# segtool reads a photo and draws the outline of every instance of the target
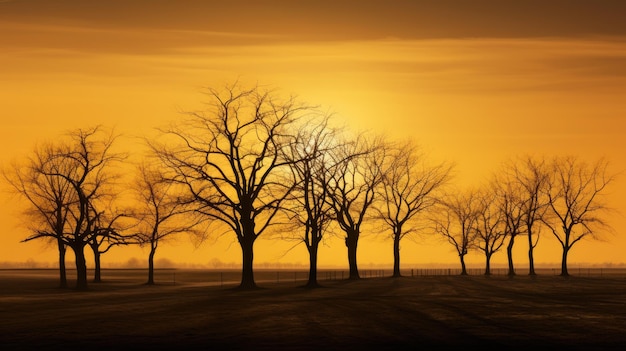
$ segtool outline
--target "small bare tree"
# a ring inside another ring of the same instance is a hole
[[[444,163],[433,165],[427,162],[425,155],[421,153],[414,141],[409,140],[397,145],[388,147],[389,151],[382,176],[382,183],[379,189],[379,205],[375,207],[385,224],[391,228],[392,233],[394,262],[393,267],[393,277],[400,277],[400,243],[403,238],[416,230],[415,220],[418,216],[434,206],[437,200],[437,191],[449,180],[452,166]]]
[[[546,196],[548,197],[549,215],[543,218],[543,222],[551,231],[562,247],[561,276],[569,276],[567,263],[568,253],[576,243],[587,237],[598,239],[600,229],[610,230],[610,226],[602,216],[610,209],[603,200],[607,187],[615,181],[616,175],[609,173],[607,160],[601,159],[591,164],[571,156],[554,158],[550,167],[551,173],[546,190]]]
[[[292,144],[286,157],[292,161],[291,171],[296,182],[292,198],[291,216],[300,226],[304,226],[304,231],[301,235],[297,235],[297,241],[305,243],[309,256],[309,275],[306,287],[313,288],[319,286],[317,279],[317,268],[319,244],[323,239],[328,226],[334,218],[333,209],[329,202],[330,178],[329,169],[332,163],[329,154],[338,146],[336,142],[336,131],[329,127],[329,117],[324,117],[321,121],[309,120],[303,126],[297,136],[296,142]]]
[[[175,143],[169,145],[152,143],[152,147],[169,170],[168,179],[185,187],[189,195],[194,199],[195,211],[214,221],[218,221],[228,226],[236,237],[242,251],[242,271],[241,288],[255,288],[253,265],[254,252],[253,248],[256,239],[275,223],[276,215],[283,210],[284,203],[294,186],[293,181],[285,182],[285,175],[290,174],[291,161],[284,158],[287,149],[294,140],[292,125],[311,108],[300,103],[293,97],[282,100],[273,93],[256,87],[246,89],[235,83],[221,91],[209,88],[208,93],[211,103],[207,111],[188,113],[189,118],[164,131],[164,136],[174,137]]]
[[[177,184],[166,180],[163,176],[162,171],[157,165],[150,165],[142,162],[138,167],[138,175],[133,188],[137,199],[137,206],[134,212],[138,221],[135,238],[140,245],[149,245],[148,264],[148,277],[146,285],[154,285],[154,258],[159,244],[184,233],[198,235],[197,227],[202,219],[195,215],[189,201],[194,199],[185,199],[182,193],[184,189],[176,188]]]
[[[334,215],[339,226],[345,235],[345,244],[347,248],[349,268],[349,279],[360,279],[357,261],[357,248],[363,222],[367,218],[368,212],[375,199],[376,189],[382,180],[382,162],[384,158],[384,146],[380,138],[369,138],[362,134],[352,140],[344,141],[330,153],[332,165],[329,174],[329,199],[334,211]]]
[[[94,261],[94,277],[93,282],[98,283],[102,281],[101,268],[101,256],[115,246],[124,245],[128,245],[131,241],[132,234],[126,231],[130,226],[128,223],[122,224],[120,220],[129,217],[129,209],[121,209],[115,208],[110,202],[104,210],[99,210],[95,208],[94,204],[90,204],[92,215],[94,219],[91,223],[92,227],[90,230],[92,234],[87,244],[92,250]],[[99,204],[104,205],[104,202],[99,201]]]
[[[504,233],[508,240],[506,248],[508,267],[508,275],[512,276],[516,275],[513,257],[513,249],[518,235],[522,233],[524,222],[524,218],[527,199],[522,185],[513,177],[507,174],[506,165],[503,170],[495,174],[492,179],[490,186],[495,196],[494,204],[500,212],[504,226]]]
[[[527,155],[514,160],[507,164],[504,171],[507,176],[507,184],[517,184],[515,192],[519,191],[519,198],[511,203],[515,208],[515,202],[519,201],[518,208],[522,217],[522,229],[526,234],[528,245],[529,275],[534,276],[536,275],[534,264],[534,249],[537,245],[540,237],[540,229],[539,225],[548,207],[548,202],[544,190],[547,185],[548,177],[545,160]],[[508,220],[516,221],[515,215]]]
[[[478,193],[477,202],[475,228],[476,235],[475,248],[482,252],[485,257],[485,268],[484,275],[491,275],[491,267],[490,265],[492,256],[501,249],[507,236],[506,230],[507,224],[505,213],[499,205],[497,201],[497,194],[492,187],[485,189]]]
[[[436,211],[434,211],[431,218],[434,232],[439,235],[450,244],[454,247],[459,258],[461,267],[461,275],[467,275],[467,270],[465,261],[465,257],[473,246],[476,239],[477,207],[478,196],[476,191],[472,190],[457,191],[442,197],[438,203]]]

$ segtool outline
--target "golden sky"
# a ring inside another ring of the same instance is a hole
[[[0,162],[4,165],[29,153],[38,141],[54,138],[69,129],[105,124],[130,137],[151,134],[155,128],[180,117],[179,110],[198,108],[203,101],[201,87],[216,87],[235,79],[272,86],[330,110],[351,128],[385,132],[394,137],[412,136],[436,159],[456,162],[458,185],[478,184],[509,157],[527,153],[547,156],[573,154],[592,160],[607,156],[616,172],[626,168],[626,33],[625,1],[532,0],[520,1],[475,0],[407,1],[286,1],[115,0],[99,1],[57,0],[0,0]],[[607,242],[583,242],[574,246],[569,262],[626,262],[626,179],[620,179],[611,189],[610,204],[620,212],[609,219],[617,235],[606,235]],[[41,243],[18,243],[26,235],[16,217],[14,201],[5,194],[0,202],[0,261],[55,260],[56,250]],[[186,240],[160,247],[156,256],[174,261],[207,263],[215,257],[225,262],[240,260],[240,250],[231,235],[194,249]],[[403,242],[402,263],[458,263],[451,248],[430,238]],[[365,269],[369,263],[392,265],[392,241],[365,235],[359,243],[359,264]],[[304,246],[283,254],[290,245],[261,239],[256,245],[255,261],[308,262]],[[320,265],[348,265],[342,240],[330,239],[320,253]],[[545,232],[535,254],[537,262],[560,262],[560,246]],[[115,248],[103,257],[103,263],[145,257],[138,248]],[[520,240],[516,260],[523,265],[526,247]],[[493,263],[505,263],[505,253],[495,254]],[[469,260],[482,264],[483,257],[476,255]]]

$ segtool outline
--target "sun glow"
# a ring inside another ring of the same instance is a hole
[[[140,138],[156,138],[157,130],[183,118],[184,112],[205,109],[205,87],[217,87],[237,79],[284,92],[333,116],[333,123],[352,132],[368,131],[396,138],[413,137],[433,159],[457,164],[455,182],[463,187],[480,183],[510,157],[527,153],[545,155],[575,154],[591,160],[606,156],[618,172],[625,165],[626,127],[624,93],[626,89],[624,32],[580,34],[579,26],[567,26],[563,33],[540,35],[507,26],[487,27],[496,20],[447,22],[445,16],[415,24],[398,11],[393,17],[397,23],[408,23],[405,30],[388,19],[361,9],[343,15],[340,22],[329,11],[307,6],[280,9],[294,26],[285,27],[267,8],[251,5],[230,23],[207,8],[174,9],[162,2],[152,7],[139,0],[127,9],[136,15],[132,21],[102,4],[82,9],[62,0],[54,11],[42,1],[34,1],[42,8],[28,8],[27,2],[1,2],[0,30],[8,34],[0,38],[0,105],[3,113],[0,135],[0,162],[4,165],[27,156],[38,142],[55,139],[67,130],[101,124],[113,127],[122,135],[118,146],[140,159],[144,151]],[[43,243],[19,243],[27,234],[12,196],[2,197],[0,261],[55,261],[55,251]],[[610,215],[617,234],[604,242],[587,242],[572,251],[572,262],[621,263],[626,242],[625,232],[626,187],[620,179],[609,194],[609,201],[619,214]],[[208,265],[214,258],[222,262],[240,262],[240,252],[234,239],[217,234],[199,247],[182,238],[161,248],[160,256],[176,262]],[[455,253],[436,239],[418,235],[401,244],[405,264],[457,264]],[[359,246],[359,260],[364,266],[386,265],[392,261],[391,242],[374,227],[368,228]],[[263,237],[256,244],[256,262],[307,262],[304,247]],[[345,266],[347,253],[341,236],[326,239],[320,253],[320,265]],[[543,263],[559,262],[559,244],[545,232],[536,254]],[[136,247],[119,247],[107,254],[106,262],[124,262],[135,257],[144,258],[145,251]],[[524,263],[525,248],[520,245],[515,254]],[[427,11],[441,15],[442,8],[431,4]],[[404,12],[417,15],[415,8],[405,4]],[[273,21],[254,20],[259,12]],[[471,260],[480,265],[484,259],[477,254]],[[505,262],[504,254],[493,257],[500,264]],[[316,21],[327,19],[322,29]],[[232,10],[227,3],[217,8]],[[200,13],[215,19],[207,21]]]

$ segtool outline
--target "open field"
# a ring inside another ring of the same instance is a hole
[[[157,349],[193,350],[343,350],[362,349],[389,350],[406,349],[441,350],[488,346],[492,349],[519,350],[535,347],[574,350],[626,350],[626,276],[622,274],[562,277],[546,274],[533,278],[521,275],[515,277],[471,275],[466,277],[445,275],[404,277],[398,279],[376,277],[354,281],[335,279],[321,281],[323,288],[310,290],[300,287],[303,272],[259,272],[256,277],[261,289],[250,291],[235,290],[228,272],[177,270],[158,270],[156,287],[143,285],[145,270],[108,270],[103,272],[104,283],[90,284],[90,290],[82,292],[57,288],[56,270],[0,270],[0,350]]]

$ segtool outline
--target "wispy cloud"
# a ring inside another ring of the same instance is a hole
[[[535,0],[513,1],[489,0],[442,0],[438,1],[416,0],[396,0],[391,6],[388,1],[367,0],[356,3],[352,0],[263,0],[216,1],[196,0],[132,0],[86,1],[80,0],[31,0],[27,1],[13,1],[0,12],[0,20],[67,25],[76,24],[102,28],[133,28],[139,30],[177,29],[237,33],[259,33],[271,35],[284,35],[295,41],[338,40],[365,40],[387,38],[414,39],[439,38],[509,38],[538,37],[576,37],[594,35],[626,35],[626,25],[622,14],[626,12],[626,2],[618,0]]]

